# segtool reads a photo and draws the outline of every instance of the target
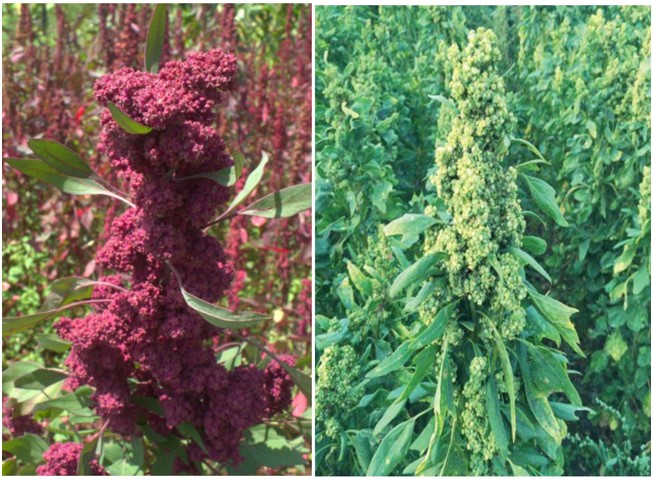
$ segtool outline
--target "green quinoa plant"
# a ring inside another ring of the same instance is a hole
[[[600,470],[611,473],[611,451],[620,451],[615,460],[622,464],[625,453],[635,460],[645,448],[650,462],[650,147],[650,7],[640,6],[580,7],[528,8],[520,12],[515,34],[520,39],[511,82],[515,85],[514,110],[532,142],[540,147],[553,166],[547,173],[549,179],[562,193],[562,206],[572,225],[568,229],[541,231],[554,246],[545,266],[556,281],[556,291],[580,310],[577,326],[588,360],[579,366],[585,374],[577,382],[582,396],[601,413],[571,429],[586,443],[605,444],[604,454],[587,454],[572,444],[568,449],[572,458],[568,472],[581,475],[595,472],[596,457],[607,457]]]
[[[436,188],[437,197],[430,196],[422,214],[408,213],[381,228],[366,257],[347,264],[348,276],[339,283],[338,294],[347,314],[341,321],[318,317],[318,330],[327,331],[316,337],[316,350],[323,350],[317,375],[317,466],[334,473],[378,475],[402,474],[415,475],[559,474],[563,472],[562,442],[566,434],[566,421],[577,419],[575,412],[585,409],[569,377],[567,357],[558,349],[563,341],[580,356],[579,339],[570,318],[576,310],[539,291],[551,278],[534,257],[543,254],[548,246],[542,238],[526,234],[526,228],[543,221],[542,213],[562,227],[568,226],[556,202],[554,189],[536,176],[545,160],[533,145],[513,136],[515,119],[508,109],[504,84],[497,67],[500,57],[494,32],[483,28],[470,32],[468,44],[462,51],[454,46],[447,53],[452,65],[449,100],[444,98],[439,129],[449,125],[449,133],[436,150],[436,164],[429,179]],[[533,154],[515,167],[508,166],[508,154]]]

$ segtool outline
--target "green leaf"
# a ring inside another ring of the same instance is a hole
[[[364,297],[368,297],[372,295],[373,291],[373,286],[371,280],[365,276],[363,272],[355,265],[350,261],[347,262],[348,273],[352,283]]]
[[[74,302],[55,309],[24,316],[6,317],[2,317],[2,333],[4,337],[28,329],[42,321],[54,318],[64,311],[87,304],[84,302]]]
[[[410,343],[408,342],[403,342],[391,355],[387,357],[373,369],[367,373],[366,377],[370,379],[384,376],[401,368],[406,361],[408,360],[412,353],[409,347]]]
[[[547,244],[545,240],[539,237],[535,236],[524,236],[522,241],[523,247],[532,253],[533,255],[538,256],[546,252]]]
[[[526,393],[527,401],[531,411],[537,422],[554,441],[556,445],[560,445],[563,439],[561,426],[558,422],[548,401],[547,394],[539,390],[531,378],[530,369],[526,356],[523,345],[520,345],[519,353],[520,367],[523,376]]]
[[[17,388],[35,390],[42,390],[55,383],[65,380],[69,376],[62,371],[51,369],[37,369],[26,374],[16,379],[14,384]]]
[[[3,452],[7,452],[14,455],[20,462],[27,464],[40,464],[43,460],[43,455],[48,449],[48,444],[40,437],[36,435],[28,433],[20,437],[7,441],[2,441],[2,448]]]
[[[422,287],[418,293],[415,297],[411,298],[407,301],[403,311],[405,313],[410,313],[415,312],[422,303],[427,300],[436,289],[437,285],[435,281],[434,281],[424,283]]]
[[[305,463],[302,450],[298,446],[281,435],[274,428],[264,428],[261,436],[254,432],[254,427],[246,432],[245,441],[240,444],[240,454],[246,459],[237,466],[227,466],[227,472],[231,475],[253,475],[262,467],[267,467],[276,469],[306,464]]]
[[[535,172],[539,171],[538,165],[543,164],[549,164],[547,161],[539,159],[532,160],[526,161],[519,164],[515,167],[518,172],[531,171],[535,171]]]
[[[110,191],[94,180],[89,178],[77,178],[63,175],[50,166],[41,159],[27,159],[5,158],[3,160],[12,167],[29,176],[56,187],[66,193],[77,195],[104,195],[109,196],[124,202],[131,206],[135,206],[124,198]]]
[[[337,288],[336,292],[339,298],[347,310],[352,310],[356,306],[354,298],[354,294],[350,284],[349,278],[345,277]]]
[[[17,461],[15,457],[10,457],[12,458],[7,459],[2,462],[2,476],[13,476],[17,475],[18,469],[17,465]]]
[[[432,274],[435,265],[446,257],[446,254],[442,253],[433,253],[423,257],[400,273],[394,281],[389,290],[390,297],[396,297],[399,292],[414,283],[419,283],[427,278]]]
[[[455,104],[452,100],[447,98],[442,95],[433,95],[429,94],[428,96],[429,98],[437,101],[453,109],[457,112],[458,110],[457,106]]]
[[[406,399],[398,399],[391,405],[386,409],[383,415],[377,423],[372,433],[376,436],[382,433],[383,430],[403,411],[406,403]]]
[[[76,302],[91,299],[95,285],[107,285],[107,283],[93,281],[86,278],[78,277],[66,277],[55,281],[48,287],[49,291],[38,311],[43,312],[70,304]]]
[[[291,377],[298,388],[303,394],[307,399],[310,403],[312,396],[312,381],[311,377],[306,374],[287,364],[282,361],[278,362],[283,368]]]
[[[235,184],[238,178],[235,166],[224,168],[216,171],[201,173],[196,174],[184,177],[177,177],[176,180],[181,181],[186,181],[192,179],[200,178],[204,178],[209,179],[217,183],[227,187],[231,186]]]
[[[499,404],[499,394],[498,396],[496,381],[494,376],[489,376],[486,388],[486,408],[492,432],[493,432],[499,451],[505,456],[508,452],[508,438],[503,421]]]
[[[551,401],[549,403],[556,417],[565,421],[578,421],[579,417],[575,414],[580,411],[592,412],[591,409],[583,406],[579,406]]]
[[[491,321],[487,321],[492,327],[495,338],[495,344],[503,369],[505,381],[510,403],[510,417],[512,437],[513,443],[516,438],[517,421],[516,420],[516,395],[514,381],[514,376],[511,362],[506,348],[502,338],[494,325]]]
[[[79,461],[77,469],[77,475],[88,476],[92,476],[92,471],[90,466],[90,462],[96,457],[96,451],[98,442],[100,438],[101,434],[97,434],[93,439],[84,445],[80,453]]]
[[[58,172],[64,175],[80,178],[87,178],[93,175],[93,171],[80,156],[66,146],[56,141],[39,139],[32,139],[28,141],[28,145],[36,155],[47,164]]]
[[[41,368],[42,366],[37,363],[29,361],[18,361],[10,364],[2,373],[2,394],[11,397],[16,397],[16,391],[15,380],[31,372]]]
[[[349,438],[354,448],[356,456],[362,471],[367,471],[372,458],[372,448],[371,444],[372,438],[372,434],[367,430],[361,430]]]
[[[409,449],[416,451],[420,454],[422,454],[427,450],[430,440],[430,438],[434,431],[435,427],[435,418],[432,416],[426,426],[415,440],[414,440]]]
[[[514,476],[519,476],[526,477],[531,476],[531,475],[528,470],[527,470],[523,467],[516,464],[509,459],[508,458],[508,463],[509,461]]]
[[[207,321],[218,328],[229,329],[239,329],[251,327],[272,318],[268,316],[253,312],[236,313],[227,309],[212,304],[201,299],[182,288],[181,292],[188,306],[198,313]]]
[[[635,274],[633,277],[633,293],[637,295],[647,287],[650,283],[650,273],[649,273],[646,265],[643,265]]]
[[[431,370],[436,354],[436,350],[434,346],[431,346],[418,353],[413,361],[416,366],[415,370],[409,382],[404,389],[401,394],[397,399],[397,401],[401,401],[407,399]]]
[[[367,476],[389,476],[404,458],[410,445],[414,426],[414,419],[411,419],[398,425],[389,432],[381,442],[371,461],[366,473]]]
[[[206,449],[201,435],[197,429],[193,424],[187,422],[178,425],[177,428],[182,435],[191,439],[199,446],[205,454],[209,454]]]
[[[127,458],[121,458],[110,465],[106,467],[107,472],[112,476],[129,476],[131,477],[136,476],[140,469],[138,465],[134,464]]]
[[[635,256],[637,248],[635,242],[630,242],[625,245],[622,253],[617,259],[614,264],[613,273],[615,276],[624,271],[630,266]]]
[[[142,124],[132,119],[126,114],[118,108],[118,106],[111,102],[107,102],[107,106],[111,113],[113,118],[120,127],[126,132],[130,134],[141,135],[147,134],[154,130],[152,128]]]
[[[585,357],[579,345],[580,340],[573,324],[570,319],[571,315],[579,311],[566,305],[548,296],[543,295],[531,288],[528,288],[528,293],[536,307],[549,322],[553,325],[564,340],[576,353],[583,357]]]
[[[597,135],[597,127],[595,122],[591,120],[588,119],[586,124],[589,134],[592,139],[596,139]]]
[[[352,117],[353,119],[357,119],[359,118],[359,114],[351,109],[347,107],[347,102],[342,102],[341,107],[342,111],[347,115]]]
[[[540,209],[551,218],[560,226],[565,227],[569,226],[567,221],[566,221],[555,200],[555,190],[546,182],[537,178],[524,174],[520,175],[525,179],[529,188],[532,198]]]
[[[533,331],[535,337],[539,340],[543,338],[547,338],[553,341],[558,346],[560,345],[561,337],[557,329],[547,320],[540,313],[534,306],[530,305],[526,307],[527,322],[528,329]]]
[[[448,403],[452,394],[451,389],[451,377],[448,368],[448,337],[444,342],[441,362],[438,374],[437,384],[433,399],[433,410],[434,428],[429,443],[427,451],[425,455],[417,467],[414,475],[418,476],[422,474],[428,466],[431,459],[433,447],[436,447],[438,442],[442,436],[448,407]]]
[[[70,349],[71,345],[71,342],[63,340],[55,334],[40,334],[36,336],[37,343],[44,349],[55,352],[60,353],[64,352]]]
[[[402,242],[407,242],[411,238],[419,236],[419,235],[430,227],[439,222],[431,216],[420,214],[406,214],[401,217],[384,226],[383,230],[386,236],[402,235]]]
[[[522,212],[525,219],[530,219],[535,221],[542,225],[542,226],[546,228],[547,224],[546,223],[542,218],[542,217],[532,211],[524,210]]]
[[[238,151],[237,151],[232,154],[234,165],[236,181],[241,177],[244,164],[244,157],[242,153]]]
[[[430,324],[415,338],[410,343],[410,349],[413,350],[419,349],[442,337],[454,310],[455,303],[450,303],[440,309]]]
[[[528,344],[528,353],[530,369],[529,372],[534,389],[543,395],[548,396],[554,393],[564,393],[573,405],[578,406],[582,405],[581,399],[579,395],[568,376],[566,365],[560,358],[549,349],[545,347],[540,347]]]
[[[524,251],[518,248],[510,246],[507,250],[520,260],[530,266],[551,283],[552,281],[549,275],[544,269],[534,258]]]
[[[243,188],[236,196],[226,211],[220,217],[225,217],[241,204],[252,192],[260,182],[264,171],[265,166],[269,160],[269,155],[265,152],[263,152],[261,161],[248,177]]]
[[[160,64],[165,38],[165,31],[167,19],[167,8],[165,4],[158,4],[155,9],[151,19],[147,35],[145,57],[145,71],[152,73],[158,73],[160,68]]]
[[[538,148],[531,143],[526,140],[518,138],[510,138],[511,143],[515,143],[520,144],[526,147],[530,151],[536,155],[541,161],[546,164],[550,164],[544,157],[541,153]]]
[[[616,329],[607,339],[605,343],[604,350],[615,362],[619,362],[628,349],[628,345],[623,339],[619,330],[620,329]]]
[[[90,409],[91,403],[91,396],[94,391],[90,386],[85,385],[70,393],[51,399],[38,404],[34,407],[34,412],[41,411],[45,411],[52,408],[63,410],[74,416],[94,417],[94,412]]]
[[[348,337],[348,333],[349,319],[345,318],[339,322],[341,322],[341,327],[337,330],[315,335],[315,342],[314,340],[315,347],[319,352],[335,344],[339,343]]]
[[[284,218],[292,216],[300,212],[311,208],[312,202],[312,183],[307,183],[288,187],[274,193],[270,194],[248,206],[238,214],[255,216],[267,218]]]

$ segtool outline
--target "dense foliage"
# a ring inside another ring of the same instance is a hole
[[[83,474],[260,473],[305,471],[310,443],[310,378],[300,370],[310,365],[310,217],[306,211],[310,206],[310,10],[305,6],[236,7],[232,5],[172,8],[129,5],[99,5],[90,27],[73,29],[68,22],[79,12],[92,17],[88,8],[54,6],[54,12],[25,5],[6,9],[9,14],[19,11],[15,38],[8,36],[14,51],[3,58],[12,68],[2,83],[37,99],[44,92],[66,91],[61,113],[83,93],[67,90],[71,72],[59,63],[79,64],[80,81],[95,82],[93,92],[101,121],[88,131],[67,137],[71,123],[60,124],[61,137],[28,121],[44,112],[22,113],[16,96],[4,112],[3,156],[17,185],[3,189],[12,236],[5,237],[3,296],[3,474]],[[91,254],[100,245],[94,260],[75,255],[74,236],[59,236],[70,270],[54,262],[51,285],[41,272],[48,241],[11,240],[25,234],[25,225],[56,230],[57,224],[41,222],[29,206],[77,208],[77,201],[86,203],[84,228]],[[112,201],[98,223],[91,200],[56,196],[29,181],[33,177],[72,195],[105,195]],[[31,18],[37,11],[45,22],[53,12],[57,19],[57,41],[53,49],[46,28],[37,42]],[[88,43],[103,48],[92,61],[74,54],[79,46],[77,33]],[[53,51],[57,68],[40,70],[34,66]],[[11,344],[30,352],[28,360],[17,361]],[[209,16],[221,34],[210,36]],[[75,118],[80,125],[87,114],[82,107]],[[225,309],[213,305],[226,294]],[[249,41],[241,45],[239,37],[245,30]],[[36,155],[39,159],[14,159],[25,154]],[[260,96],[248,105],[248,92]],[[255,169],[250,158],[262,157],[261,161]],[[212,49],[209,40],[220,43],[222,49]],[[60,277],[71,271],[85,276]],[[229,205],[232,186],[238,193]],[[34,199],[24,205],[19,195]],[[67,317],[50,322],[66,310]]]
[[[649,474],[650,462],[650,9],[641,7],[584,8],[426,7],[316,7],[316,172],[317,410],[316,457],[319,474]]]

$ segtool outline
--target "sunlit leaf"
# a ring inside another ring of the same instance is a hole
[[[268,316],[253,312],[249,312],[237,313],[221,307],[214,305],[195,296],[182,288],[181,292],[188,306],[194,310],[207,321],[218,328],[229,329],[239,329],[251,327],[259,324],[264,321],[272,319]]]
[[[167,6],[164,4],[158,4],[155,9],[151,19],[147,34],[145,56],[145,71],[152,73],[158,73],[160,68],[160,64],[165,38],[165,33],[167,17]]]
[[[292,216],[300,212],[311,208],[312,202],[312,185],[309,183],[291,186],[266,196],[243,209],[239,214],[269,218],[284,218]]]
[[[389,432],[383,439],[371,460],[366,473],[367,476],[389,476],[404,458],[410,445],[415,421],[411,419],[398,425]]]
[[[66,146],[53,140],[33,139],[28,141],[28,145],[37,156],[47,164],[58,172],[64,175],[80,178],[87,178],[93,175],[93,171],[83,159],[76,153]]]
[[[16,379],[14,383],[17,388],[35,390],[42,390],[55,383],[65,380],[69,376],[62,371],[51,369],[37,369],[26,374]]]
[[[546,214],[550,217],[560,226],[564,227],[568,226],[568,222],[565,219],[556,202],[555,195],[555,191],[549,184],[542,180],[525,174],[520,175],[525,179],[533,199],[537,206]]]
[[[77,195],[104,195],[112,197],[124,202],[131,206],[134,205],[121,196],[109,190],[93,179],[87,178],[79,178],[67,176],[60,173],[40,159],[25,159],[3,158],[10,166],[27,175],[56,187],[66,193]]]
[[[412,284],[415,283],[419,284],[433,273],[433,267],[439,262],[443,260],[447,255],[443,253],[432,253],[423,257],[400,273],[394,281],[389,290],[390,297],[396,297],[398,293]]]
[[[111,102],[107,102],[107,106],[111,113],[113,118],[120,127],[127,133],[138,135],[142,135],[150,133],[153,129],[138,122],[132,119],[126,114],[118,108],[118,106]]]

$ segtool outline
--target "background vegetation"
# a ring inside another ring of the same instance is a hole
[[[552,278],[551,288],[557,299],[580,310],[573,318],[585,357],[567,349],[572,380],[589,412],[579,412],[564,442],[564,474],[647,475],[650,469],[650,8],[644,7],[316,7],[316,184],[316,291],[318,380],[332,374],[323,355],[328,346],[339,343],[362,323],[376,332],[388,318],[406,318],[407,312],[393,310],[380,300],[371,301],[401,270],[402,259],[391,243],[386,245],[376,229],[408,213],[422,213],[427,204],[438,204],[433,188],[425,181],[433,173],[435,145],[442,145],[449,131],[448,89],[453,65],[449,46],[465,46],[469,30],[484,27],[494,30],[502,52],[501,68],[508,95],[508,104],[518,123],[514,134],[533,143],[551,164],[537,174],[553,186],[569,227],[563,228],[535,221],[534,229],[550,246],[541,262]],[[356,387],[365,371],[355,370],[353,364],[348,375],[337,379],[348,386],[342,396],[334,398],[334,411],[318,412],[317,449],[318,473],[366,472],[356,429],[366,422],[377,424],[388,404]],[[363,312],[351,312],[357,282],[362,281],[350,261],[371,277],[373,291]],[[349,439],[327,440],[325,422],[337,409],[350,411],[341,419]],[[365,441],[378,448],[382,437],[377,430]],[[507,163],[517,165],[528,158],[511,152]],[[417,437],[406,454],[408,458],[422,447]],[[391,351],[372,350],[364,353],[382,359]],[[378,279],[364,266],[382,274]]]

